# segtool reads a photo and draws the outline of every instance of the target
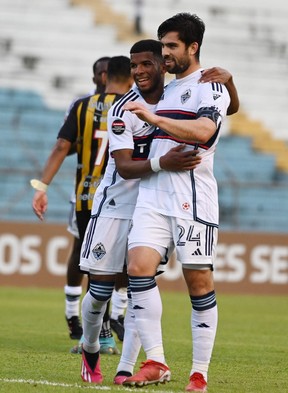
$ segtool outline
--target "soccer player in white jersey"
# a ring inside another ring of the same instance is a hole
[[[221,124],[229,106],[230,98],[225,86],[218,83],[198,83],[202,70],[199,60],[200,49],[205,29],[203,21],[196,15],[182,13],[169,18],[160,25],[157,33],[162,45],[162,52],[167,71],[176,75],[175,79],[168,84],[154,114],[138,102],[130,102],[123,107],[136,115],[144,121],[157,127],[150,151],[150,163],[155,173],[141,180],[136,208],[133,217],[133,225],[129,235],[128,272],[134,314],[138,333],[147,359],[137,373],[124,381],[124,385],[140,386],[170,380],[170,371],[165,360],[161,329],[162,304],[155,278],[155,272],[167,247],[175,245],[177,260],[181,263],[192,306],[191,327],[193,339],[193,359],[187,391],[204,393],[207,389],[207,374],[215,339],[218,316],[216,298],[213,280],[213,264],[216,252],[218,225],[218,206],[217,185],[213,172],[213,161],[215,150],[220,134]],[[202,158],[201,164],[193,170],[170,172],[162,170],[162,156],[170,149],[184,143],[186,151],[198,149]]]
[[[114,286],[116,275],[123,271],[126,255],[128,234],[138,193],[139,177],[150,175],[153,171],[150,160],[147,160],[155,127],[141,120],[135,115],[123,110],[123,105],[130,100],[140,102],[148,108],[153,111],[163,92],[165,70],[162,55],[162,45],[156,40],[144,40],[135,44],[131,49],[131,69],[136,85],[109,110],[108,117],[109,149],[109,159],[104,176],[94,196],[91,218],[87,227],[82,247],[80,265],[81,270],[89,272],[90,278],[90,287],[82,302],[83,344],[81,377],[85,382],[102,383],[103,377],[100,367],[99,352],[100,348],[99,339],[103,316],[107,303],[111,297]],[[176,171],[193,169],[200,160],[195,157],[196,151],[189,151],[183,152],[183,144],[173,148],[162,157],[162,169]],[[140,343],[136,340],[134,347],[130,349],[125,370],[126,375],[132,375],[133,368],[140,348]],[[131,331],[125,321],[125,335]]]

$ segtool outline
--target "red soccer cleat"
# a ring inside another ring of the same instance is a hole
[[[103,382],[103,377],[100,368],[100,357],[99,357],[95,367],[94,370],[91,369],[85,357],[85,352],[86,351],[82,350],[82,358],[81,377],[84,382],[86,382],[100,384]]]
[[[120,372],[122,371],[118,372],[116,376],[114,378],[113,383],[117,385],[123,385],[123,384],[126,380],[127,378],[132,376],[132,374],[128,372]]]
[[[132,376],[127,378],[123,383],[124,386],[137,386],[139,387],[147,385],[154,384],[169,382],[171,377],[171,373],[169,367],[162,363],[151,360],[146,360],[148,361],[143,362],[138,372]]]
[[[194,372],[190,377],[190,381],[185,390],[189,392],[206,392],[207,390],[207,384],[202,374],[197,372]]]

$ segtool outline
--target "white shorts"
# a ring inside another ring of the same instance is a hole
[[[69,217],[67,231],[72,234],[72,235],[78,239],[80,238],[77,224],[76,211],[76,203],[71,200],[70,203],[71,205]]]
[[[79,265],[81,270],[93,274],[112,274],[121,273],[126,262],[127,250],[127,242],[128,234],[131,224],[131,219],[119,219],[103,217],[95,217],[90,219],[86,230],[84,239],[81,250],[80,264]]]
[[[133,217],[133,225],[128,238],[128,249],[138,246],[145,246],[150,247],[158,251],[162,255],[167,248],[172,249],[174,245],[176,252],[176,259],[187,268],[193,268],[199,266],[198,268],[202,268],[206,266],[212,269],[216,254],[216,248],[218,237],[218,229],[217,227],[201,223],[192,220],[188,221],[180,218],[169,216],[165,216],[159,213],[144,208],[136,207]]]

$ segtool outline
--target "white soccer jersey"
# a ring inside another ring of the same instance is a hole
[[[130,91],[112,106],[108,113],[109,158],[103,179],[98,187],[94,196],[92,211],[92,216],[97,215],[104,217],[109,217],[125,219],[131,219],[133,214],[137,198],[140,179],[125,180],[118,174],[113,156],[113,150],[130,149],[134,150],[133,155],[133,159],[138,160],[147,160],[155,127],[148,124],[139,119],[136,115],[122,109],[125,103],[131,101],[138,101],[145,104],[151,111],[155,111],[155,105],[150,105],[146,103],[139,92],[138,88],[135,85]]]
[[[157,157],[161,156],[180,143],[186,143],[186,150],[198,149],[203,159],[194,171],[171,172],[161,171],[141,180],[137,206],[150,208],[153,200],[153,209],[162,214],[197,221],[211,225],[218,226],[218,199],[217,184],[213,172],[213,164],[215,148],[219,138],[220,127],[230,102],[230,98],[225,86],[218,83],[197,83],[201,75],[201,69],[182,79],[175,79],[168,84],[161,99],[158,104],[156,114],[176,119],[195,119],[204,115],[216,120],[217,130],[211,139],[204,145],[184,142],[169,135],[160,129],[157,129],[151,146],[150,157]]]

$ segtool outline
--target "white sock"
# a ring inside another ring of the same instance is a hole
[[[145,291],[136,292],[132,292],[132,297],[133,309],[135,316],[135,320],[139,336],[141,340],[141,343],[146,354],[147,359],[149,359],[160,362],[165,364],[165,359],[162,338],[161,320],[162,312],[162,303],[158,287],[157,286],[153,288]]]
[[[193,363],[190,375],[191,375],[195,372],[199,372],[203,375],[205,380],[207,381],[207,374],[215,340],[216,333],[218,320],[218,309],[216,304],[214,307],[207,310],[201,311],[192,310],[191,325],[192,329],[193,345]]]
[[[100,301],[95,299],[88,291],[85,295],[82,302],[82,316],[83,338],[83,346],[85,350],[90,353],[94,353],[100,351],[99,337],[102,325],[103,317],[106,309],[106,305],[107,301]]]
[[[111,302],[111,318],[117,320],[119,315],[124,315],[127,307],[127,288],[120,288],[117,292],[114,288],[112,295]]]
[[[141,344],[140,339],[138,335],[136,326],[134,313],[132,307],[132,300],[128,298],[128,304],[124,322],[124,326],[125,330],[121,356],[120,361],[117,368],[117,372],[122,371],[131,372],[129,373],[133,374],[134,368],[136,362],[141,348]]]
[[[82,292],[82,287],[80,286],[74,286],[76,287],[66,285],[64,286],[65,300],[65,314],[68,319],[69,319],[74,316],[79,316],[80,314],[80,299]]]

